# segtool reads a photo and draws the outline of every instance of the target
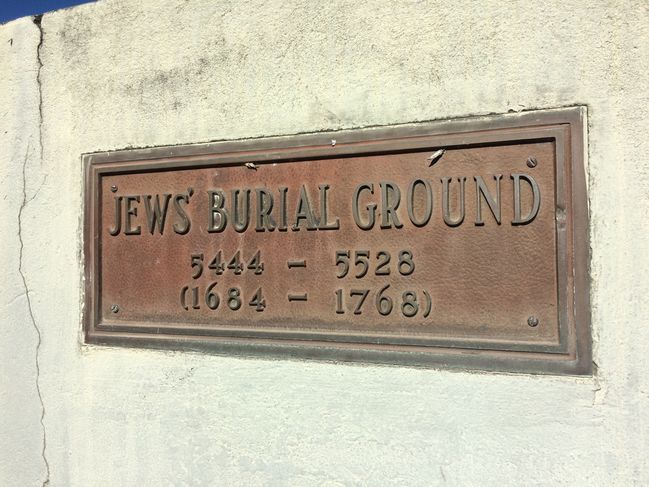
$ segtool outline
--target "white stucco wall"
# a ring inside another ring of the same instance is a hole
[[[39,340],[37,327],[30,316],[37,306],[48,305],[47,290],[31,288],[30,296],[33,306],[30,310],[26,297],[26,286],[31,286],[34,275],[42,272],[50,259],[38,242],[42,237],[25,228],[35,226],[38,214],[46,204],[40,196],[46,173],[41,166],[39,127],[39,93],[37,81],[38,66],[37,49],[41,35],[29,17],[0,27],[0,186],[0,267],[2,274],[0,289],[0,485],[39,485],[46,474],[42,455],[44,432],[40,423],[42,408],[36,383],[36,350]],[[39,319],[43,317],[41,307]]]
[[[0,485],[193,485],[641,485],[649,483],[649,381],[646,372],[649,367],[649,219],[649,4],[644,0],[513,2],[397,1],[138,1],[112,0],[44,15],[41,30],[28,18],[0,26],[0,222],[2,226],[0,306]],[[81,274],[82,152],[351,128],[570,105],[588,106],[588,172],[591,219],[592,320],[596,376],[589,378],[487,374],[296,361],[276,361],[198,354],[85,346],[81,337]]]

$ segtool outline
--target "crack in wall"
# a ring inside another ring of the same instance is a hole
[[[40,423],[42,431],[42,447],[41,454],[45,467],[45,478],[42,483],[43,487],[50,485],[50,466],[46,455],[47,441],[45,425],[44,421],[46,412],[45,406],[40,385],[40,362],[39,358],[42,341],[42,334],[35,318],[29,289],[25,273],[23,269],[24,243],[22,232],[23,228],[23,214],[28,204],[37,196],[45,182],[46,175],[40,186],[29,199],[27,195],[27,164],[31,148],[31,142],[27,148],[22,167],[22,201],[18,213],[19,264],[18,269],[22,282],[27,303],[28,311],[32,326],[37,336],[37,340],[35,352],[36,388],[41,408]],[[39,41],[36,52],[38,65],[36,80],[38,92],[39,127],[38,125],[39,151],[40,155],[39,162],[42,166],[43,160],[43,148],[42,127],[43,123],[42,108],[42,91],[40,75],[43,64],[40,55],[41,48],[43,43],[43,31],[41,25],[42,16],[36,16],[32,20],[39,30]]]
[[[34,24],[36,25],[39,31],[39,42],[36,51],[36,55],[38,66],[36,80],[38,89],[39,132],[40,163],[42,166],[43,160],[43,136],[42,138],[43,130],[42,131],[43,123],[43,100],[41,82],[41,72],[43,65],[41,57],[41,50],[44,38],[44,33],[41,25],[42,19],[42,15],[36,15],[33,19]]]
[[[30,149],[29,145],[22,165],[22,201],[18,213],[19,264],[18,270],[22,281],[30,318],[32,326],[37,335],[37,341],[35,355],[36,379],[36,388],[41,407],[40,425],[42,429],[43,445],[41,453],[46,469],[46,478],[43,482],[43,487],[49,485],[50,477],[50,470],[49,463],[46,456],[46,432],[44,423],[45,413],[45,407],[40,387],[40,367],[39,354],[42,341],[41,331],[36,322],[34,314],[28,286],[25,274],[23,270],[23,264],[24,242],[22,235],[23,221],[23,213],[29,203],[33,200],[37,193],[28,200],[26,186],[27,182],[26,175],[26,168]]]

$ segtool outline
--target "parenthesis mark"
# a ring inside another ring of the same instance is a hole
[[[426,296],[427,300],[427,304],[425,312],[423,316],[426,318],[428,317],[431,311],[432,307],[432,300],[430,296],[427,291],[424,290],[423,293]]]
[[[190,287],[186,286],[181,289],[180,297],[181,301],[181,306],[187,311],[189,311],[189,308],[186,303],[186,295],[188,291],[189,288]]]

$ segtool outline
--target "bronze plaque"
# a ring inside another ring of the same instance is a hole
[[[93,154],[86,155],[86,340],[95,343],[211,349],[216,351],[386,363],[583,374],[590,373],[590,351],[587,262],[587,214],[583,159],[583,111],[571,109],[323,134]]]

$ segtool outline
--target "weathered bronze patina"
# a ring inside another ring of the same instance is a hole
[[[582,156],[582,109],[572,109],[315,135],[93,154],[84,157],[87,171],[85,228],[87,281],[85,327],[87,342],[209,349],[220,351],[390,363],[582,374],[590,372],[590,351],[587,267],[586,197]]]

